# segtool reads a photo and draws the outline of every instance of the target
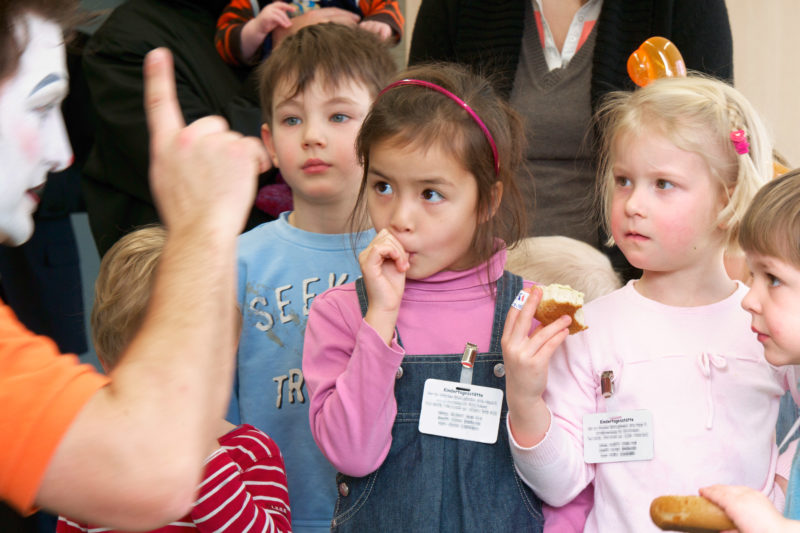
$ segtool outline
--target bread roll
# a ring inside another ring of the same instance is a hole
[[[736,529],[736,527],[721,508],[703,497],[694,495],[684,496],[668,495],[655,498],[652,502],[650,508],[650,514],[654,523],[663,530],[696,533],[716,532],[722,530]]]
[[[541,287],[543,291],[542,299],[538,307],[534,316],[542,325],[546,325],[556,320],[563,315],[571,315],[572,321],[569,327],[569,334],[573,334],[588,328],[584,323],[582,308],[584,301],[584,294],[572,288],[567,285],[555,284],[552,284]]]

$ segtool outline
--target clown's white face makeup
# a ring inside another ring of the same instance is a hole
[[[15,28],[18,42],[27,44],[16,71],[10,78],[0,81],[0,243],[17,246],[30,238],[33,230],[32,215],[38,204],[39,197],[34,190],[43,185],[48,172],[62,170],[71,164],[72,154],[61,112],[60,105],[68,90],[68,79],[65,50],[62,32],[59,26],[34,14],[26,14],[18,20]]]

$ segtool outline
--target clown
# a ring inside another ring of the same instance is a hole
[[[171,55],[159,49],[145,63],[145,104],[151,136],[151,180],[168,232],[148,314],[112,375],[104,377],[72,356],[61,356],[53,342],[26,330],[7,305],[0,302],[0,444],[0,498],[22,513],[37,507],[123,529],[157,527],[185,514],[191,507],[208,450],[205,445],[226,410],[233,367],[236,311],[230,302],[235,289],[235,241],[254,196],[256,176],[268,167],[268,156],[258,141],[230,132],[223,120],[203,118],[186,127],[177,104]],[[65,168],[73,159],[59,107],[68,90],[62,22],[74,14],[79,0],[3,0],[0,9],[0,244],[19,245],[31,237],[33,225],[32,216],[47,172]],[[200,312],[200,316],[186,321],[186,308]]]
[[[72,154],[60,109],[61,102],[66,96],[68,88],[64,41],[61,30],[57,23],[33,12],[23,14],[13,28],[13,36],[18,48],[24,48],[13,75],[0,84],[0,160],[2,167],[0,182],[0,243],[16,246],[28,240],[33,232],[32,215],[38,204],[38,193],[44,184],[47,172],[62,170],[71,164]]]

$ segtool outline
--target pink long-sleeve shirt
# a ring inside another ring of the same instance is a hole
[[[671,307],[641,296],[632,283],[585,306],[585,321],[590,329],[568,338],[551,360],[545,399],[553,415],[551,425],[543,441],[531,448],[520,448],[508,431],[515,463],[521,476],[545,502],[557,506],[569,501],[593,480],[595,485],[595,502],[584,531],[659,531],[648,516],[651,499],[664,494],[697,494],[698,488],[716,483],[746,485],[764,492],[781,508],[783,495],[774,482],[775,472],[788,476],[779,470],[775,431],[779,402],[785,390],[791,390],[797,399],[796,367],[773,367],[763,358],[763,349],[750,329],[750,317],[740,306],[748,287],[740,284],[735,293],[720,302],[700,307]],[[608,369],[615,373],[615,400],[618,410],[649,409],[653,414],[654,456],[653,460],[591,464],[584,463],[582,416],[587,413],[607,411],[607,406],[600,392],[600,374]],[[513,426],[513,412],[508,417]]]
[[[359,477],[371,473],[381,465],[391,447],[391,430],[396,414],[394,390],[396,374],[405,354],[429,354],[462,353],[466,341],[477,343],[479,353],[489,350],[495,299],[488,286],[489,279],[494,283],[502,274],[506,253],[500,250],[489,262],[489,278],[485,265],[464,271],[443,271],[423,280],[407,280],[396,327],[404,344],[401,348],[395,338],[389,347],[362,318],[354,284],[335,287],[317,296],[311,308],[304,341],[303,372],[311,397],[310,406],[311,431],[322,452],[341,473]]]

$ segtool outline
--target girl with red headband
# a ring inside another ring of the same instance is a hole
[[[515,243],[526,226],[514,177],[520,163],[523,137],[518,117],[484,79],[455,66],[436,65],[412,68],[380,94],[360,130],[356,148],[365,171],[353,222],[359,228],[368,215],[378,235],[359,256],[363,279],[331,289],[316,298],[308,319],[302,367],[311,394],[310,417],[312,433],[320,449],[338,470],[337,488],[339,496],[332,524],[334,531],[542,531],[541,502],[515,473],[503,424],[507,409],[504,399],[505,377],[500,337],[507,311],[522,287],[532,284],[504,271],[507,247]],[[546,330],[556,336],[567,327],[563,322]]]

